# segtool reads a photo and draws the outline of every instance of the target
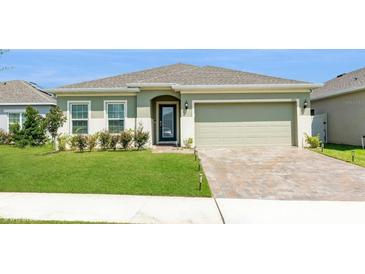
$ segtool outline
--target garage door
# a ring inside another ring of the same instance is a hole
[[[294,145],[294,128],[295,126],[294,103],[201,103],[195,105],[195,138],[197,146],[237,145]]]

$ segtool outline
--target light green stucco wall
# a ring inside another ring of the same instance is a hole
[[[192,101],[195,100],[239,100],[260,99],[299,99],[299,104],[301,107],[301,115],[310,115],[310,107],[309,103],[310,101],[310,97],[309,93],[240,93],[227,93],[223,94],[181,94],[181,107],[183,111],[183,115],[187,117],[192,117]],[[303,106],[305,99],[308,103],[308,106],[304,111]],[[184,105],[187,100],[189,106],[186,111]]]
[[[104,101],[111,100],[127,100],[127,118],[136,118],[136,96],[61,96],[57,98],[57,104],[65,113],[67,110],[67,101],[91,101],[91,119],[100,118],[104,118]]]
[[[180,94],[173,91],[142,91],[138,93],[137,94],[137,117],[140,118],[150,118],[151,116],[151,100],[156,97],[161,96],[169,95],[179,99],[180,95]]]

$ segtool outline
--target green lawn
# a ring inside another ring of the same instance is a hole
[[[325,144],[325,147],[323,153],[321,152],[321,148],[312,149],[310,150],[315,151],[334,158],[342,160],[348,162],[352,162],[352,151],[355,151],[355,159],[354,164],[356,164],[360,166],[365,167],[365,150],[364,150],[360,147],[348,145],[332,144]]]
[[[10,219],[0,218],[0,224],[108,224],[110,223],[93,222],[73,221],[60,221],[52,220],[48,221],[44,220],[38,220],[18,219]]]
[[[145,195],[190,196],[212,196],[205,176],[202,190],[198,191],[198,180],[199,176],[198,165],[192,154],[155,154],[148,150],[140,151],[121,151],[87,152],[82,153],[76,152],[54,152],[48,147],[22,149],[3,145],[0,149],[0,192],[30,192],[85,193],[122,194]]]

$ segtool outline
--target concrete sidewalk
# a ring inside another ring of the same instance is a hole
[[[91,221],[106,222],[137,223],[159,223],[170,224],[175,223],[179,224],[192,223],[215,224],[222,223],[220,215],[213,198],[168,197],[152,196],[112,195],[84,194],[30,193],[0,193],[0,218],[43,220]]]
[[[267,200],[245,199],[218,198],[217,202],[224,218],[225,223],[236,224],[261,224],[259,223],[268,224],[365,224],[365,202],[337,201],[304,201],[282,200]]]
[[[81,194],[31,193],[0,193],[0,218],[44,220],[89,221],[106,222],[139,223],[185,224],[190,223],[218,224],[222,222],[218,209],[213,198],[170,197],[150,196],[116,195]],[[216,199],[226,224],[271,223],[300,223],[304,224],[311,223],[365,223],[365,202],[331,201],[302,201],[270,200],[218,198]]]

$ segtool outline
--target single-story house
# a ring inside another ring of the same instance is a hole
[[[320,114],[327,113],[327,132],[328,130],[327,142],[331,143],[357,145],[361,145],[361,139],[365,134],[365,68],[342,74],[324,83],[324,86],[313,90],[311,97],[311,106],[315,115]]]
[[[311,129],[310,118],[310,90],[322,85],[211,66],[197,66],[186,64],[176,64],[74,84],[48,90],[56,95],[58,105],[64,112],[68,120],[60,131],[67,134],[91,134],[105,129],[115,134],[125,129],[135,129],[140,124],[151,133],[150,144],[170,144],[183,145],[184,141],[191,137],[195,146],[263,145],[282,145],[303,147],[304,132],[310,134]]]
[[[24,120],[24,116],[25,110],[27,106],[31,106],[38,110],[41,115],[45,115],[49,111],[50,107],[56,105],[56,101],[54,97],[48,93],[44,92],[35,85],[26,81],[20,80],[14,80],[8,81],[0,82],[0,129],[8,132],[11,124],[19,123],[21,126]]]

